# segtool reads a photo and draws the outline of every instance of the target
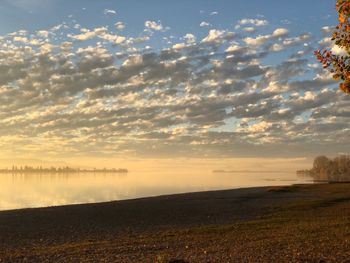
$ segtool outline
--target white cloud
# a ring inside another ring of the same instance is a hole
[[[201,42],[206,43],[220,43],[226,40],[231,39],[234,37],[234,33],[223,30],[211,29],[208,34],[205,38],[203,38]]]
[[[243,47],[238,44],[239,43],[234,43],[225,50],[227,52],[233,52],[242,50]]]
[[[102,34],[98,37],[100,38],[111,42],[115,44],[119,44],[123,43],[126,39],[126,37],[118,35],[114,35],[105,33],[106,34]]]
[[[174,49],[182,49],[187,47],[188,46],[184,43],[179,43],[175,44],[171,47]]]
[[[210,23],[203,21],[200,23],[200,27],[203,27],[210,26]]]
[[[278,52],[284,50],[285,47],[281,44],[275,43],[270,47],[270,48],[269,50],[273,52]]]
[[[306,100],[314,100],[316,97],[317,96],[315,92],[307,91],[304,95],[303,99]]]
[[[202,42],[214,42],[223,37],[225,33],[225,31],[224,30],[220,30],[212,29],[214,30],[210,30],[208,36],[203,39]]]
[[[41,55],[42,54],[44,54],[51,53],[56,46],[49,43],[46,43],[40,46]]]
[[[117,22],[115,25],[115,27],[116,29],[122,31],[120,30],[124,30],[126,26],[125,25],[123,22]]]
[[[90,40],[97,37],[98,38],[111,42],[114,44],[119,44],[123,43],[126,39],[126,37],[118,35],[108,33],[108,29],[105,27],[102,27],[98,28],[93,29],[95,30],[84,29],[86,28],[81,29],[82,34],[74,35],[67,35],[71,38],[75,40],[81,41],[85,41]]]
[[[329,33],[333,31],[334,29],[334,27],[328,26],[324,26],[323,28],[322,26],[322,31],[325,33]]]
[[[245,38],[244,41],[247,44],[253,46],[260,46],[264,44],[269,41],[273,40],[273,39],[281,37],[285,37],[288,33],[289,32],[287,29],[283,28],[277,28],[272,34],[264,35],[260,35],[254,38],[250,37]],[[278,50],[280,46],[279,44],[275,44],[274,50]]]
[[[271,35],[265,35],[261,36],[258,36],[254,38],[250,37],[245,38],[244,41],[247,44],[253,46],[260,46],[264,44],[271,39]]]
[[[346,55],[347,53],[345,49],[335,44],[335,41],[332,40],[331,37],[327,37],[329,36],[325,37],[318,42],[322,49],[323,48],[329,49],[336,55]]]
[[[340,47],[339,46],[334,44],[331,49],[332,53],[336,55],[346,56],[348,54],[346,50],[344,48]]]
[[[302,35],[291,38],[287,38],[284,40],[283,41],[283,45],[287,46],[291,46],[300,44],[304,44],[306,40],[307,41],[310,40],[311,36],[310,34],[302,34]]]
[[[99,28],[95,28],[95,29],[91,31],[88,29],[84,29],[86,28],[81,29],[81,32],[83,33],[76,35],[69,35],[69,37],[76,40],[83,41],[89,40],[98,36],[99,35],[105,34],[107,32],[107,28],[105,27],[101,27]]]
[[[196,36],[190,33],[187,33],[184,37],[184,38],[188,44],[192,44],[196,42]]]
[[[50,31],[43,30],[39,30],[41,31],[37,31],[37,34],[39,37],[48,38],[50,33],[48,32]]]
[[[254,124],[248,127],[248,132],[257,133],[263,132],[267,131],[270,127],[272,127],[273,124],[265,121],[262,121],[256,124]]]
[[[251,24],[255,26],[264,26],[268,25],[268,21],[267,20],[259,19],[250,19],[246,18],[241,20],[237,23],[240,25],[246,25]]]
[[[160,31],[163,30],[163,27],[160,21],[157,22],[153,21],[146,21],[145,24],[145,28],[148,30]]]
[[[319,63],[311,63],[313,64],[308,64],[308,67],[312,69],[317,69],[321,66],[320,65]]]
[[[244,27],[242,30],[246,32],[252,33],[256,31],[256,28],[252,27]]]
[[[287,35],[289,32],[289,30],[285,28],[278,28],[273,32],[272,36],[277,37],[279,37]]]
[[[105,15],[115,15],[118,13],[114,10],[110,9],[105,9],[104,12]]]

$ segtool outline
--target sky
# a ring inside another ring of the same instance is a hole
[[[339,53],[329,37],[337,21],[335,2],[330,0],[287,1],[265,0],[172,1],[156,0],[143,1],[129,0],[3,0],[0,4],[0,165],[18,160],[70,161],[70,163],[105,164],[113,160],[175,159],[192,158],[219,160],[275,158],[286,158],[292,160],[303,160],[320,154],[335,155],[347,152],[349,148],[350,122],[350,97],[340,92],[329,74],[320,67],[313,55],[313,50],[327,47]]]

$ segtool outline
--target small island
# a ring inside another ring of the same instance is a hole
[[[17,166],[13,165],[11,169],[6,168],[4,169],[0,169],[0,174],[10,174],[8,173],[17,174],[36,174],[40,173],[53,174],[57,174],[78,173],[128,173],[128,169],[122,168],[117,168],[119,169],[114,168],[108,169],[107,168],[99,169],[94,168],[92,169],[87,169],[73,168],[68,166],[62,167],[52,167],[46,168],[41,166],[37,167],[27,166]]]

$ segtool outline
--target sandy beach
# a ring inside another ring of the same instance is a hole
[[[350,254],[350,184],[344,183],[304,185],[252,188],[182,194],[103,203],[5,211],[0,212],[0,262],[349,262]]]

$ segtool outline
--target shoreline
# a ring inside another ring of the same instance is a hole
[[[323,181],[302,181],[295,183],[295,180],[277,180],[283,182],[294,182],[291,184],[272,185],[250,186],[246,186],[233,188],[229,188],[217,189],[197,191],[183,192],[167,193],[147,196],[133,197],[117,200],[108,200],[88,202],[76,203],[71,203],[55,205],[39,206],[27,207],[11,208],[0,209],[0,214],[4,212],[11,211],[15,211],[33,209],[39,209],[52,208],[70,206],[78,206],[109,203],[128,201],[134,200],[145,199],[157,198],[165,196],[188,195],[200,193],[208,193],[226,191],[234,191],[239,190],[244,191],[250,189],[254,189],[274,187],[280,187],[298,185],[304,185],[324,183]],[[265,181],[276,181],[275,179]]]
[[[191,262],[204,262],[208,260],[212,262],[257,262],[268,262],[267,259],[275,258],[281,262],[297,262],[309,260],[335,258],[341,260],[349,256],[350,246],[345,237],[350,229],[348,218],[350,214],[350,184],[345,183],[337,184],[304,184],[298,185],[245,188],[188,193],[97,203],[0,211],[0,262],[40,262],[44,261],[65,262],[89,261],[96,262],[140,262],[141,258],[148,262],[168,262],[172,259],[181,259]],[[326,244],[333,250],[326,249],[319,240],[327,240]]]
[[[184,192],[165,194],[156,195],[152,196],[143,196],[134,198],[130,198],[118,200],[102,201],[94,202],[76,203],[57,205],[37,207],[31,207],[15,208],[0,210],[0,214],[4,212],[12,212],[27,210],[48,209],[55,208],[59,208],[79,206],[101,205],[104,204],[116,203],[128,201],[135,201],[149,199],[168,197],[189,195],[198,194],[213,193],[239,190],[243,191],[248,190],[256,190],[262,188],[268,188],[276,186],[254,186],[252,187],[243,187],[223,189],[209,190],[200,191]],[[281,187],[296,185],[305,185],[303,184],[293,184],[291,185],[281,185],[276,187]]]

